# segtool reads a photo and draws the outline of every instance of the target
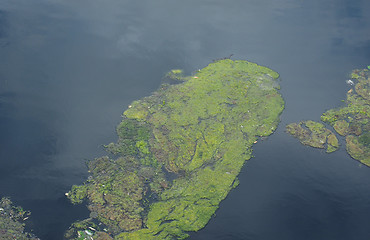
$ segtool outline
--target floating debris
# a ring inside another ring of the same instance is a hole
[[[350,79],[346,80],[346,83],[349,85],[353,86],[354,84],[355,83],[351,80]]]

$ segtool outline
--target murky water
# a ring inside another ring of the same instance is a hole
[[[127,1],[117,0],[107,1],[89,0],[73,1],[51,0],[1,0],[0,5],[0,196],[11,196],[14,201],[33,211],[28,225],[44,240],[62,239],[63,232],[73,220],[85,217],[89,213],[84,208],[71,206],[63,196],[72,184],[82,182],[86,177],[85,160],[104,155],[101,145],[115,140],[114,130],[122,112],[131,101],[148,95],[158,87],[164,74],[172,68],[183,68],[189,73],[205,66],[213,60],[234,54],[233,59],[246,59],[269,67],[281,73],[281,91],[286,101],[286,109],[282,116],[282,122],[276,134],[256,145],[253,159],[248,162],[240,176],[240,184],[222,204],[206,228],[191,235],[191,239],[245,239],[258,240],[281,239],[370,239],[370,169],[360,165],[346,154],[344,149],[329,155],[323,152],[305,147],[284,133],[285,123],[309,119],[318,120],[321,112],[341,105],[348,87],[345,83],[348,73],[354,68],[362,68],[370,64],[370,2],[362,0],[348,0],[300,1],[296,0],[234,1],[209,0],[187,1]]]

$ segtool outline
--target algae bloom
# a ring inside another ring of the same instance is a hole
[[[77,238],[77,233],[93,228],[94,239],[110,239],[185,239],[189,235],[185,232],[201,230],[215,213],[220,203],[238,183],[237,176],[245,162],[252,157],[252,146],[258,137],[271,135],[279,123],[279,117],[284,107],[284,102],[278,91],[279,86],[275,80],[280,76],[270,69],[250,62],[226,59],[217,61],[200,70],[193,76],[184,76],[182,71],[174,70],[165,76],[178,80],[175,84],[164,84],[150,96],[133,102],[123,114],[123,121],[117,126],[118,141],[105,146],[110,155],[90,161],[88,165],[91,176],[83,185],[73,186],[68,196],[73,203],[80,203],[86,198],[91,214],[91,218],[73,224],[65,236],[69,238]]]
[[[345,137],[346,149],[350,156],[355,159],[368,166],[370,166],[370,86],[370,74],[368,69],[357,69],[352,72],[350,81],[354,84],[354,89],[350,89],[347,94],[346,106],[336,109],[331,109],[321,115],[321,120],[331,125],[338,134]],[[325,128],[323,124],[311,121],[307,121],[299,124],[294,123],[287,125],[286,129],[291,134],[299,139],[304,144],[314,147],[323,148],[327,138],[327,152],[335,151],[338,147],[338,141],[335,135],[329,130]],[[304,124],[310,129],[305,129],[301,127],[302,123]],[[306,124],[310,122],[310,127]],[[309,130],[313,132],[310,135]]]

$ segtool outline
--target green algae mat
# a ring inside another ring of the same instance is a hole
[[[345,138],[346,149],[350,156],[364,164],[370,167],[370,74],[369,69],[357,69],[352,72],[350,80],[347,80],[347,83],[355,87],[347,92],[346,106],[336,109],[331,109],[321,115],[321,120],[333,127],[334,131]],[[302,144],[318,148],[327,148],[327,152],[332,152],[338,149],[339,145],[337,136],[331,131],[325,127],[322,123],[311,121],[301,121],[303,122],[287,124],[286,128],[287,132],[297,138]]]
[[[22,240],[35,240],[39,239],[32,234],[25,231],[25,225],[24,221],[28,219],[30,212],[23,209],[22,207],[13,205],[12,201],[8,198],[4,197],[0,199],[0,240],[9,240],[13,239]]]
[[[90,218],[74,223],[65,235],[69,239],[186,239],[189,231],[197,231],[204,227],[215,213],[220,203],[238,183],[237,177],[246,160],[252,158],[252,145],[257,142],[258,137],[267,136],[273,133],[279,122],[279,117],[284,107],[284,102],[278,91],[279,86],[276,80],[280,75],[270,69],[250,62],[226,59],[217,61],[198,71],[192,76],[184,76],[182,70],[173,70],[165,76],[173,84],[164,84],[150,96],[133,102],[124,112],[122,122],[117,126],[118,142],[106,145],[107,155],[88,162],[90,176],[83,185],[73,186],[67,195],[74,204],[86,202],[91,213]]]

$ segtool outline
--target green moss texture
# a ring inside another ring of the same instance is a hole
[[[325,148],[328,153],[332,152],[338,149],[339,145],[337,137],[328,129],[324,125],[320,123],[308,120],[309,121],[303,121],[299,123],[293,123],[286,125],[286,131],[295,137],[297,137],[302,144],[317,148]]]
[[[347,94],[346,105],[340,108],[327,110],[321,117],[322,121],[332,126],[337,133],[342,136],[345,136],[346,149],[350,156],[368,166],[370,166],[370,113],[370,74],[368,69],[356,69],[351,74],[352,81],[355,83],[354,88],[349,90]],[[291,134],[296,137],[304,144],[316,147],[324,147],[320,144],[324,139],[321,133],[314,133],[310,134],[307,129],[303,129],[300,124],[288,124],[286,129]],[[334,150],[339,146],[335,146],[329,142],[336,143],[338,142],[335,136],[329,135],[327,137],[328,146],[327,150],[330,152],[329,148]],[[325,128],[321,123],[316,123],[321,125]],[[331,131],[327,129],[324,131]],[[331,136],[332,140],[329,139]]]
[[[250,62],[226,59],[217,61],[198,71],[192,76],[184,76],[182,70],[173,70],[165,76],[176,80],[176,84],[164,84],[150,96],[133,102],[123,114],[123,119],[117,128],[118,142],[106,145],[107,151],[112,155],[90,161],[88,165],[91,176],[83,185],[73,186],[68,196],[73,203],[80,203],[86,199],[92,216],[85,221],[81,227],[72,226],[69,232],[71,239],[79,231],[89,228],[95,229],[94,236],[105,232],[115,239],[185,239],[189,235],[185,232],[201,230],[215,213],[220,203],[238,183],[237,176],[246,160],[252,158],[252,146],[259,137],[271,135],[279,124],[279,117],[284,107],[284,102],[278,91],[279,86],[276,80],[280,75],[270,69]]]

